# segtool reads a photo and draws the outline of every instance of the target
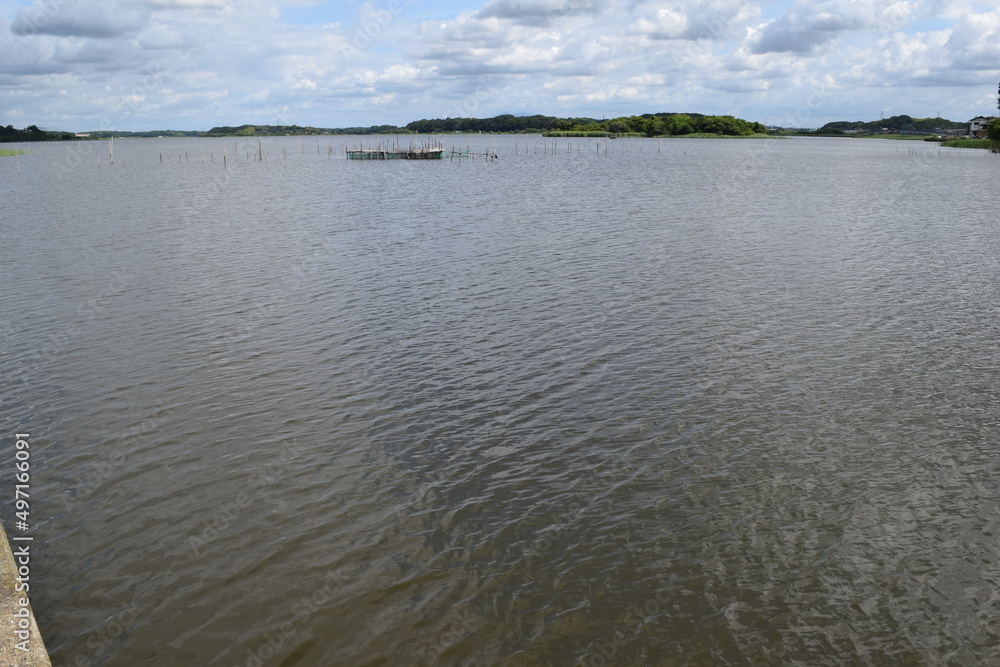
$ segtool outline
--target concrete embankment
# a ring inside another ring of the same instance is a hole
[[[0,524],[0,537],[2,541],[0,548],[0,667],[51,667],[51,663],[25,592],[18,591],[19,578],[18,565],[3,527]],[[19,550],[32,543],[26,541],[15,545],[14,549]]]

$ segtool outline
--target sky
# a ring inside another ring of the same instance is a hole
[[[349,127],[404,123],[424,118],[489,117],[504,113],[603,118],[657,112],[725,114],[785,127],[818,127],[833,120],[870,120],[902,114],[964,121],[978,115],[996,115],[1000,62],[1000,3],[994,0],[627,0],[388,0],[320,2],[313,0],[0,0],[0,125],[37,126],[68,131],[177,129],[206,130],[217,125],[274,124]]]

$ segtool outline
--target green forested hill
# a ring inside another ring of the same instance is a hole
[[[817,130],[817,134],[827,134],[853,131],[877,133],[884,131],[894,132],[921,131],[932,132],[941,130],[962,129],[969,125],[965,122],[957,122],[942,118],[913,118],[907,115],[900,115],[874,121],[839,121],[828,123]]]

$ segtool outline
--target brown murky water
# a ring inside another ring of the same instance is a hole
[[[1000,217],[994,191],[1000,160],[985,153],[875,140],[686,141],[620,140],[598,154],[595,140],[559,140],[557,155],[535,153],[532,138],[473,137],[473,149],[497,147],[501,160],[362,163],[344,161],[342,138],[265,140],[263,163],[233,141],[176,139],[115,141],[115,164],[95,165],[104,144],[39,145],[18,164],[0,158],[0,343],[5,457],[12,468],[14,432],[32,433],[33,606],[56,665],[813,665],[988,664],[1000,653],[1000,451]]]

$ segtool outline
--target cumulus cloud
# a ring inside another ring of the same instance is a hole
[[[523,25],[546,26],[563,18],[584,15],[596,15],[605,9],[611,0],[489,0],[478,14],[478,18],[495,18],[508,19]]]
[[[870,29],[889,31],[899,29],[906,25],[911,15],[916,9],[916,3],[891,1],[829,0],[818,2],[799,0],[785,15],[765,25],[758,31],[752,44],[754,53],[785,52],[808,54],[814,52],[845,34]]]
[[[123,5],[112,2],[81,2],[39,3],[29,7],[19,9],[11,25],[11,32],[16,35],[27,36],[41,34],[64,37],[110,38],[139,30],[149,18],[150,12],[144,7],[132,5]]]
[[[899,105],[895,113],[971,116],[992,111],[981,106],[995,91],[1000,69],[1000,10],[968,0],[795,0],[790,6],[754,0],[466,0],[448,17],[429,20],[408,0],[365,0],[313,24],[302,23],[300,9],[316,0],[37,0],[30,6],[0,14],[0,83],[5,89],[0,121],[87,130],[109,123],[141,129],[169,126],[198,129],[225,124],[282,122],[327,126],[401,123],[421,117],[518,112],[597,117],[657,111],[728,113],[757,120],[790,116],[805,125],[851,117],[872,118],[872,111]],[[294,9],[296,21],[282,18]]]
[[[954,64],[957,68],[976,70],[995,70],[1000,62],[1000,9],[989,13],[976,14],[963,16],[949,36],[946,46],[952,55]]]
[[[720,40],[739,37],[745,34],[747,29],[760,18],[760,8],[748,0],[696,0],[692,2],[656,3],[641,5],[637,8],[638,21],[632,26],[633,30],[654,40],[682,39],[687,40]]]

